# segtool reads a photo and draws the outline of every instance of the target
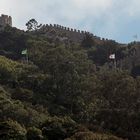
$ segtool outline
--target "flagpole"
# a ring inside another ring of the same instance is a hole
[[[21,54],[24,55],[26,63],[28,64],[29,61],[28,50],[26,49],[22,51]]]
[[[27,49],[26,57],[27,65],[29,61],[28,55],[28,51]]]
[[[113,66],[115,70],[117,68],[116,59],[115,53],[109,55],[109,59],[112,60]]]
[[[117,68],[116,63],[116,59],[114,59],[114,68],[116,69]]]

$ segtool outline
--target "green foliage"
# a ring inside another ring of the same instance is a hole
[[[77,133],[73,136],[70,138],[64,139],[67,140],[122,140],[124,139],[118,138],[116,137],[111,135],[101,134],[89,132],[79,132]]]
[[[43,139],[42,132],[40,129],[34,127],[30,127],[27,131],[27,140],[42,140]]]
[[[82,139],[85,140],[120,140],[119,136],[131,140],[136,140],[140,139],[140,116],[140,77],[133,78],[128,72],[116,69],[114,70],[108,69],[108,70],[101,68],[104,63],[109,62],[108,57],[110,53],[116,53],[116,60],[122,59],[131,55],[135,52],[135,47],[131,45],[127,47],[122,47],[114,41],[105,40],[100,42],[87,35],[81,44],[75,44],[70,41],[64,42],[60,41],[58,36],[52,31],[53,36],[48,36],[37,30],[36,31],[38,23],[33,20],[29,25],[29,30],[36,30],[32,32],[27,32],[21,31],[15,28],[6,27],[5,30],[0,32],[0,115],[0,130],[3,137],[18,139],[35,139],[62,140],[68,138],[72,140]],[[29,62],[28,64],[24,62],[24,56],[21,55],[21,50],[28,49]],[[78,127],[82,125],[87,129],[83,131]],[[100,66],[100,70],[96,72],[96,65]],[[129,61],[124,60],[128,63],[124,64],[129,66]],[[67,35],[64,33],[58,33],[64,36]],[[112,136],[112,134],[118,136],[118,137]],[[132,69],[135,70],[136,66]]]
[[[0,77],[1,81],[7,81],[7,82],[9,81],[21,79],[24,77],[28,77],[26,76],[36,71],[37,68],[35,66],[23,64],[12,60],[5,58],[7,57],[0,56]]]
[[[89,34],[86,34],[84,39],[83,40],[81,44],[82,47],[86,48],[90,48],[95,45],[93,37]]]
[[[41,27],[41,23],[39,26],[38,23],[35,19],[32,19],[30,20],[26,23],[27,29],[29,31],[33,31],[39,29]]]
[[[31,125],[38,126],[45,121],[46,117],[44,113],[42,112],[38,112],[34,109],[33,108],[23,104],[21,101],[17,100],[16,101],[12,99],[11,98],[9,93],[8,93],[2,88],[0,92],[0,116],[1,120],[8,120],[6,119],[10,118],[17,121],[21,124],[24,124],[26,126],[33,126]],[[23,96],[22,94],[21,96]]]
[[[9,79],[10,80],[17,78],[16,77],[16,69],[15,69],[17,65],[17,62],[15,62],[6,58],[2,56],[0,56],[0,78],[1,82]]]
[[[33,92],[30,90],[21,88],[17,88],[12,94],[12,98],[17,99],[15,100],[27,101],[31,101],[33,98]]]
[[[26,140],[26,136],[25,138],[26,133],[26,129],[19,124],[18,122],[12,120],[8,120],[4,122],[0,122],[0,136],[1,140],[18,140],[16,139],[21,140]]]
[[[63,139],[68,137],[75,133],[75,131],[77,127],[76,121],[75,123],[71,118],[67,117],[62,118],[54,117],[52,118],[48,118],[44,124],[43,125],[43,135],[44,135],[50,140],[63,140]]]
[[[140,65],[136,65],[138,66],[134,66],[131,71],[132,76],[136,77],[140,75]]]
[[[27,43],[26,43],[28,39],[28,35],[24,33],[26,32],[19,30],[15,28],[11,28],[10,26],[6,26],[4,30],[2,31],[0,31],[0,55],[3,55],[7,57],[12,59],[17,60],[22,58],[21,52],[26,48],[27,48]]]

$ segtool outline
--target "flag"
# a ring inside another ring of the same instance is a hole
[[[115,59],[115,54],[110,54],[109,57],[109,59]]]
[[[23,50],[21,53],[22,55],[26,55],[27,53],[27,49]]]

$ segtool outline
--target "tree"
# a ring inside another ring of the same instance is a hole
[[[10,80],[15,80],[16,77],[15,68],[17,64],[17,62],[11,60],[6,58],[7,57],[0,56],[0,81],[2,82],[6,82]]]
[[[26,24],[28,32],[29,31],[34,31],[41,28],[42,24],[38,24],[38,22],[34,19],[29,20]]]
[[[76,135],[74,135],[70,138],[64,139],[67,140],[123,140],[123,139],[116,137],[110,134],[111,135],[97,133],[93,133],[89,131],[90,132],[79,132],[74,134]]]
[[[0,136],[1,140],[10,140],[10,139],[14,140],[18,139],[19,140],[26,140],[25,135],[26,137],[26,129],[21,126],[18,122],[11,120],[7,120],[9,121],[0,122]]]
[[[57,118],[59,117],[51,117],[53,118],[48,117],[46,121],[43,125],[42,127],[42,131],[43,135],[47,137],[50,140],[63,140],[68,137],[74,134],[77,128],[77,125],[75,121],[74,121],[69,117]]]
[[[89,34],[86,34],[81,44],[82,47],[87,48],[92,48],[90,47],[94,46],[94,41],[93,37]]]
[[[132,76],[136,77],[139,76],[140,76],[140,65],[136,66],[134,66],[131,71]]]
[[[32,127],[28,129],[27,134],[27,140],[42,140],[43,138],[41,130],[35,127]]]

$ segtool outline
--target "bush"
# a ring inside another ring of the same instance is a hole
[[[0,78],[1,82],[6,82],[4,81],[12,80],[16,78],[15,69],[15,68],[17,64],[17,62],[15,62],[6,58],[2,56],[0,56]]]
[[[64,138],[66,138],[74,134],[77,126],[76,124],[71,118],[67,117],[62,118],[54,117],[52,118],[48,118],[46,122],[43,125],[43,129],[42,127],[43,132],[43,136],[44,135],[50,140],[64,140]]]
[[[13,94],[12,93],[12,98],[23,101],[31,101],[31,100],[33,97],[33,92],[30,90],[21,88],[17,88],[17,90],[16,88]]]
[[[73,136],[70,138],[64,140],[124,140],[122,139],[111,135],[101,134],[89,132],[79,132],[77,133]]]
[[[3,140],[10,140],[8,139],[17,140],[25,140],[26,136],[25,138],[26,133],[26,129],[21,126],[18,122],[12,120],[8,120],[10,121],[0,122],[0,139]]]
[[[42,132],[41,130],[35,127],[32,127],[28,129],[27,132],[27,140],[42,140],[43,139]]]

